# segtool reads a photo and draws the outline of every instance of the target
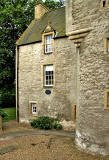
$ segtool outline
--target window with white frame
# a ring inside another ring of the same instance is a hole
[[[33,114],[37,114],[37,108],[36,103],[31,103],[32,114],[35,115]]]
[[[52,51],[52,34],[50,35],[45,35],[45,44],[44,42],[45,46],[45,50],[44,48],[46,54],[49,53],[53,52]]]
[[[54,82],[54,76],[53,65],[45,65],[44,68],[44,86],[53,86]]]

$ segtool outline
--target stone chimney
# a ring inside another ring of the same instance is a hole
[[[37,20],[41,18],[44,14],[50,11],[51,10],[42,3],[43,2],[38,2],[37,4],[36,2],[35,9],[35,19],[37,19]]]

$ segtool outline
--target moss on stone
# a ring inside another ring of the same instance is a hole
[[[56,32],[56,34],[57,32],[56,37],[61,37],[65,36],[65,7],[60,7],[62,8],[59,8],[55,10],[50,11],[50,12],[45,14],[41,19],[36,21],[33,26],[29,28],[27,32],[25,32],[25,33],[22,37],[18,42],[18,45],[21,45],[30,43],[37,42],[42,40],[42,33],[47,25],[49,21],[51,25]]]

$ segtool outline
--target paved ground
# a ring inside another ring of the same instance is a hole
[[[105,157],[92,155],[88,153],[81,151],[77,149],[73,139],[69,137],[56,135],[34,135],[30,135],[30,134],[25,136],[11,137],[11,139],[1,139],[0,142],[0,160],[109,160],[109,157]]]
[[[21,136],[34,135],[50,135],[63,136],[73,138],[75,137],[75,132],[71,132],[70,130],[70,132],[64,131],[51,131],[39,130],[35,129],[37,130],[33,129],[35,130],[30,129],[32,130],[28,129],[30,130],[19,131],[13,132],[4,133],[0,134],[0,140],[10,139]]]
[[[83,151],[78,150],[77,146],[76,146],[74,141],[75,133],[74,131],[70,132],[66,131],[61,131],[49,130],[49,131],[33,129],[31,127],[25,126],[25,127],[20,125],[14,121],[10,121],[12,122],[5,123],[3,127],[4,129],[2,134],[0,134],[0,160],[109,160],[109,157],[103,157],[98,155],[92,155]]]
[[[27,125],[28,126],[24,125],[26,126],[22,125],[18,125],[20,124],[18,123],[17,122],[13,120],[14,121],[7,122],[3,124],[3,131],[0,135],[0,140],[7,139],[9,139],[21,136],[32,135],[50,135],[63,136],[67,137],[74,138],[75,134],[74,130],[72,131],[68,131],[58,130],[60,131],[52,130],[45,130],[33,129]]]

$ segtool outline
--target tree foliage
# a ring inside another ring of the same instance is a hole
[[[1,0],[0,3],[0,99],[2,102],[2,98],[1,97],[7,93],[8,96],[8,93],[13,95],[15,83],[15,45],[16,41],[24,31],[33,19],[34,17],[34,7],[35,3],[43,0]],[[49,7],[49,8],[54,9],[63,5],[63,3],[61,0],[58,2],[56,2],[52,0],[45,0],[44,4]]]

